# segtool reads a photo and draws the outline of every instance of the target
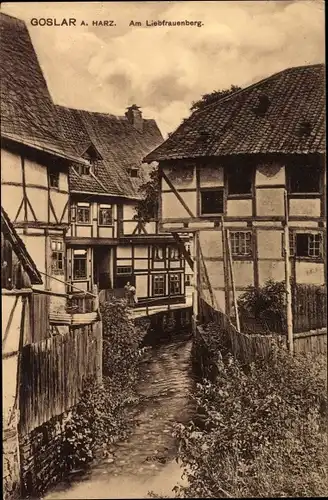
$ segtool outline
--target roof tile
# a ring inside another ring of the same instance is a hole
[[[255,84],[208,105],[202,109],[196,111],[186,120],[179,127],[168,139],[145,158],[146,162],[210,156],[222,156],[234,154],[299,153],[323,153],[325,149],[325,88],[324,83],[325,71],[323,63],[315,65],[290,68],[269,77]],[[256,112],[261,96],[268,96],[268,108],[263,114]],[[300,135],[301,121],[308,121],[311,125],[310,134]]]

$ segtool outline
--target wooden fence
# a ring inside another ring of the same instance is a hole
[[[273,340],[283,345],[286,345],[286,335],[276,334],[259,334],[253,333],[249,334],[237,331],[235,327],[223,313],[214,309],[204,299],[200,298],[200,321],[203,323],[213,322],[219,325],[226,335],[232,350],[233,355],[245,362],[249,362],[259,357],[266,358],[270,353]],[[323,328],[303,333],[294,333],[294,350],[295,354],[304,354],[327,355],[327,328]]]
[[[327,327],[327,291],[325,286],[303,285],[297,285],[293,287],[293,298],[292,302],[293,308],[293,329],[294,333],[306,332],[314,329],[318,329]]]
[[[34,343],[39,342],[49,337],[50,331],[49,316],[50,300],[50,296],[46,294],[38,293],[32,293],[30,299],[30,338],[25,340],[26,343]]]
[[[58,335],[23,347],[21,359],[21,385],[19,398],[20,402],[20,429],[23,434],[30,432],[52,418],[67,411],[78,402],[82,389],[84,380],[89,377],[100,380],[102,369],[102,342],[101,321],[93,324],[77,328],[71,327],[68,333],[62,336]]]
[[[302,333],[298,333],[294,334],[294,353],[297,354],[303,353],[305,354],[309,353],[317,355],[327,355],[327,329],[325,329]]]
[[[275,341],[284,345],[286,345],[285,337],[277,335],[246,334],[238,331],[235,327],[223,313],[214,309],[202,299],[200,299],[200,317],[202,323],[214,322],[224,331],[228,344],[231,348],[232,354],[242,362],[249,363],[259,358],[265,359],[270,355],[272,348],[272,341]],[[203,327],[199,326],[201,335],[204,336],[202,328]]]

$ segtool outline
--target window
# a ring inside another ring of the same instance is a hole
[[[90,204],[88,203],[78,203],[77,206],[76,210],[77,216],[77,223],[87,224],[90,223]]]
[[[59,172],[54,170],[55,169],[50,169],[49,172],[49,186],[52,188],[59,188]]]
[[[169,287],[170,295],[177,295],[181,294],[181,275],[179,274],[170,274],[169,277]]]
[[[192,275],[186,274],[185,277],[185,286],[191,286],[192,282]]]
[[[132,267],[130,266],[117,266],[117,274],[120,275],[132,275]]]
[[[304,193],[308,194],[315,193],[320,193],[320,178],[321,174],[319,166],[311,164],[313,165],[292,166],[289,171],[289,189],[290,193],[299,194]]]
[[[228,187],[228,195],[247,195],[252,193],[252,168],[247,164],[245,165],[229,165],[227,169]]]
[[[87,251],[84,249],[75,249],[73,255],[73,275],[74,279],[86,279],[87,277]]]
[[[290,233],[290,255],[295,257],[316,258],[321,258],[323,254],[322,247],[322,233]]]
[[[64,273],[64,253],[63,242],[61,241],[55,240],[51,240],[52,260],[51,267],[52,265],[52,274],[59,275],[63,275]]]
[[[165,258],[165,247],[162,247],[157,246],[153,247],[153,260],[160,261],[164,260]]]
[[[250,231],[240,232],[230,232],[231,250],[232,256],[252,256],[252,240],[251,236],[252,236]]]
[[[102,203],[99,207],[99,225],[107,226],[111,226],[113,223],[113,217],[112,206],[110,205],[102,205]]]
[[[165,295],[165,275],[161,274],[163,275],[153,275],[153,295],[156,296],[161,296]]]
[[[130,170],[130,174],[131,178],[138,178],[139,176],[139,170],[135,168],[131,168]]]
[[[223,193],[223,189],[215,189],[211,190],[205,190],[201,191],[201,215],[214,214],[222,214],[224,211]]]
[[[180,257],[180,253],[179,248],[171,246],[173,247],[169,247],[169,259],[175,261],[180,260],[181,256]]]
[[[90,166],[88,165],[79,165],[75,167],[79,175],[89,175],[90,173]]]

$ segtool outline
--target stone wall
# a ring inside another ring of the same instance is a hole
[[[16,426],[12,427],[12,428],[3,430],[3,496],[4,500],[18,500],[21,498],[20,485],[20,465],[19,458],[18,435]]]
[[[66,468],[63,451],[63,437],[65,425],[68,418],[68,414],[64,414],[53,418],[48,422],[37,428],[25,436],[21,436],[20,443],[21,476],[22,488],[22,496],[25,497],[40,495],[64,476]]]

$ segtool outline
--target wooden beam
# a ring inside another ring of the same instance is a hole
[[[63,212],[60,219],[59,223],[62,223],[63,220],[67,209],[68,209],[69,201],[68,199],[64,207]]]
[[[190,216],[191,218],[195,218],[195,216],[183,199],[179,193],[170,180],[162,170],[161,173],[161,174],[164,179],[176,196],[184,208]]]
[[[186,249],[184,243],[180,237],[178,233],[172,232],[171,234],[176,242],[179,249],[184,256],[189,265],[193,272],[194,268],[194,262],[189,254]]]
[[[287,330],[287,335],[289,351],[293,355],[294,350],[293,327],[292,297],[291,282],[290,254],[289,229],[289,218],[287,190],[285,190],[284,195],[285,214],[284,235],[284,245],[285,267],[285,276],[286,298],[286,308]]]
[[[31,211],[35,221],[37,221],[37,218],[34,210],[28,198],[29,197],[26,197],[27,203],[30,208]]]
[[[22,208],[24,202],[24,198],[23,198],[19,206],[18,210],[14,219],[13,222],[16,222]]]
[[[27,214],[27,201],[26,186],[25,169],[25,165],[24,158],[25,157],[21,156],[22,178],[23,195],[24,211],[24,222],[27,222],[28,219]]]
[[[228,252],[228,259],[229,265],[230,275],[232,290],[234,307],[236,319],[236,327],[238,332],[240,332],[240,324],[238,308],[238,304],[236,294],[236,289],[235,285],[234,272],[232,256],[231,248],[230,233],[228,229],[226,231],[227,248]]]
[[[57,224],[59,224],[59,222],[56,214],[55,211],[51,198],[51,196],[49,196],[49,203],[51,211],[52,212],[54,217]]]
[[[7,339],[9,334],[13,319],[15,310],[18,302],[19,296],[16,296],[15,299],[13,306],[9,315],[8,321],[6,326],[4,336],[2,340],[2,348],[4,349],[6,342]]]

